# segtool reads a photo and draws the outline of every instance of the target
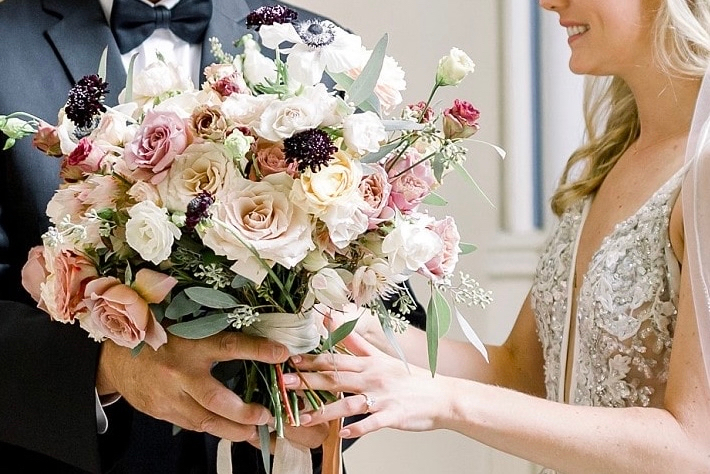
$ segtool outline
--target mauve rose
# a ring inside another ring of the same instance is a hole
[[[455,221],[452,217],[447,216],[443,219],[435,222],[426,227],[433,231],[442,239],[443,245],[443,250],[425,264],[424,267],[420,268],[419,273],[425,275],[435,282],[441,281],[452,274],[458,262],[460,237]]]
[[[43,121],[39,121],[38,128],[32,140],[32,145],[49,156],[58,157],[62,156],[59,136],[57,128]]]
[[[27,260],[21,271],[22,284],[25,289],[31,296],[35,302],[40,302],[41,294],[41,285],[46,279],[49,273],[46,269],[46,263],[44,257],[44,246],[36,246],[30,249]]]
[[[159,113],[151,110],[147,113],[143,122],[132,141],[125,149],[124,157],[130,170],[147,172],[147,176],[153,184],[159,183],[164,177],[177,155],[181,154],[189,144],[191,139],[188,128],[183,120],[174,112],[163,112]]]
[[[92,262],[83,256],[68,250],[59,250],[55,256],[44,254],[47,273],[44,284],[40,285],[40,298],[38,307],[46,311],[53,320],[68,323],[73,322],[85,309],[82,297],[86,285],[98,276],[97,270]],[[22,276],[24,281],[27,277],[28,286],[30,281],[36,280],[40,275],[30,275],[30,272],[38,272],[37,261],[27,268],[27,274]]]
[[[367,165],[366,169],[369,173],[361,181],[358,189],[366,205],[361,211],[368,217],[368,229],[375,229],[380,223],[392,219],[395,213],[393,208],[387,206],[392,187],[388,180],[387,174],[383,167],[379,165]]]
[[[262,177],[281,172],[284,172],[290,176],[295,178],[298,173],[298,165],[296,161],[288,162],[286,160],[282,145],[259,139],[257,143],[255,155],[255,162]],[[256,177],[253,171],[249,178],[253,179]]]
[[[405,214],[416,209],[424,198],[430,193],[436,181],[429,160],[424,160],[420,153],[413,148],[409,148],[396,162],[389,170],[388,175],[392,188],[389,199],[390,206],[396,207]]]
[[[89,314],[81,320],[82,326],[97,340],[108,338],[120,346],[134,348],[143,340],[155,350],[167,341],[167,335],[163,327],[158,323],[149,307],[149,303],[160,303],[167,295],[177,282],[174,278],[149,269],[141,269],[137,274],[133,287],[127,286],[114,277],[104,277],[93,280],[87,285],[83,295]]]
[[[462,139],[470,137],[477,132],[480,127],[477,122],[480,116],[480,112],[473,105],[466,101],[456,99],[452,107],[444,111],[443,126],[445,137],[449,139]]]
[[[219,107],[202,104],[194,109],[191,116],[191,124],[193,129],[198,137],[208,140],[218,141],[224,139],[228,131],[229,126],[226,118],[222,113]]]

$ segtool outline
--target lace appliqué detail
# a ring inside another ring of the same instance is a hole
[[[580,287],[576,314],[577,332],[574,347],[573,379],[572,404],[616,407],[660,405],[665,391],[676,316],[680,282],[679,267],[670,245],[669,230],[670,213],[678,193],[683,173],[679,172],[653,195],[634,215],[618,224],[604,240],[592,259]],[[564,345],[567,326],[569,288],[577,236],[582,227],[584,203],[578,203],[563,214],[544,251],[538,266],[531,299],[545,360],[545,377],[548,399],[561,401],[560,384],[566,377],[561,371],[561,358],[566,356]]]

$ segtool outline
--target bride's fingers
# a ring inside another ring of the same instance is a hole
[[[300,370],[311,371],[326,371],[330,370],[348,372],[361,372],[366,368],[368,363],[365,359],[349,355],[333,353],[325,353],[314,356],[312,355],[299,355],[291,358],[291,364]]]
[[[342,341],[343,345],[353,354],[357,356],[388,356],[372,344],[359,334],[354,332],[352,332]]]
[[[369,408],[367,404],[367,398],[361,394],[359,395],[351,395],[326,405],[323,408],[315,410],[301,416],[301,421],[304,426],[311,426],[337,419],[362,414],[368,413]]]
[[[283,380],[286,388],[292,390],[306,390],[310,389],[317,390],[322,390],[334,392],[342,392],[359,393],[366,382],[355,373],[344,371],[339,371],[325,370],[327,371],[292,373],[284,374]]]

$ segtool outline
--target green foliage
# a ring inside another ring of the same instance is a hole
[[[230,313],[222,313],[220,312],[185,322],[177,323],[170,326],[167,329],[171,334],[188,339],[202,339],[214,335],[227,328],[231,324],[230,317]]]

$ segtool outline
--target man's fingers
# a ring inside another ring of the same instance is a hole
[[[282,345],[264,338],[253,337],[237,332],[222,332],[208,338],[211,342],[210,347],[212,351],[210,355],[214,361],[226,361],[238,359],[243,360],[254,360],[273,364],[283,362],[289,357],[288,349]]]
[[[205,383],[195,384],[186,389],[189,395],[206,410],[219,416],[240,424],[249,425],[262,425],[267,423],[271,418],[269,411],[261,405],[252,403],[246,403],[237,395],[215,379],[211,379]]]

